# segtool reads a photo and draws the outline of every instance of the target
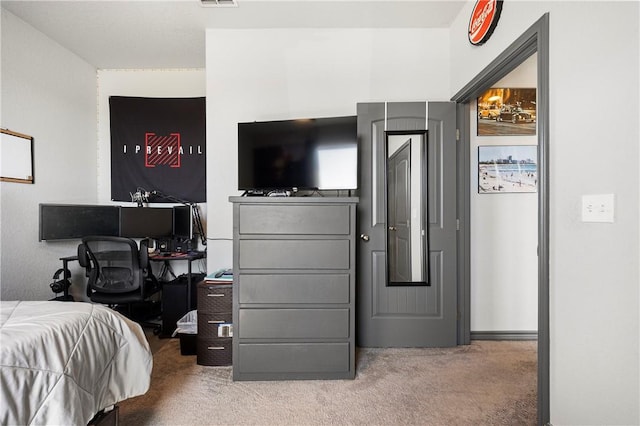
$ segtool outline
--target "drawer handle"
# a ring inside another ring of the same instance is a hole
[[[222,324],[226,322],[222,320],[221,320],[209,320],[208,323],[211,324]]]
[[[226,348],[222,347],[211,347],[211,346],[206,349],[211,350],[223,350]]]
[[[222,294],[207,294],[208,297],[223,297],[226,295]]]

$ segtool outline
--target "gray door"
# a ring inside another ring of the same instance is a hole
[[[387,253],[388,265],[388,280],[398,282],[405,282],[412,281],[411,270],[412,266],[411,257],[411,237],[410,233],[411,225],[411,178],[410,158],[411,140],[410,138],[395,152],[388,157],[387,166],[387,229],[388,249]]]
[[[456,240],[456,176],[455,103],[433,101],[428,104],[427,178],[428,190],[423,201],[428,207],[428,223],[430,270],[429,285],[387,286],[388,270],[387,241],[388,226],[385,127],[387,131],[415,131],[423,134],[427,124],[425,118],[426,104],[421,102],[387,104],[381,103],[358,104],[358,133],[360,141],[360,197],[358,221],[360,240],[358,249],[357,344],[362,347],[436,347],[455,346],[457,341]]]

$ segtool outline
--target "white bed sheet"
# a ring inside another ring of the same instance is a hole
[[[46,425],[85,425],[99,411],[128,398],[143,394],[149,389],[153,358],[141,326],[104,306],[80,302],[26,302],[2,301],[0,305],[0,425]]]

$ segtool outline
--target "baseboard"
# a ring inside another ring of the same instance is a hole
[[[538,331],[471,331],[470,336],[471,340],[538,340]]]

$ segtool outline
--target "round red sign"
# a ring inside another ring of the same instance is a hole
[[[469,42],[474,45],[480,45],[487,41],[493,32],[499,19],[502,8],[503,0],[478,0],[475,5],[472,11],[468,31]]]

